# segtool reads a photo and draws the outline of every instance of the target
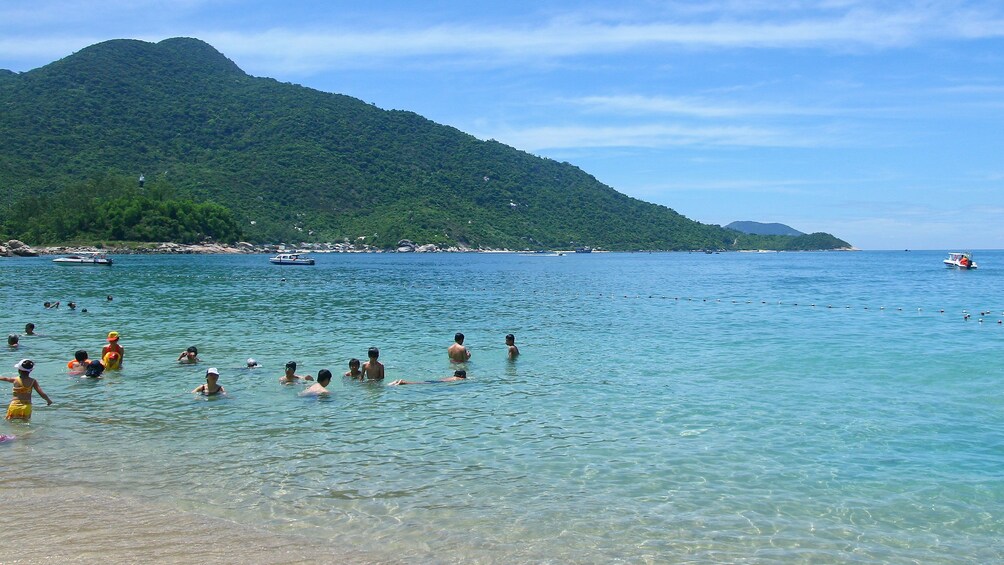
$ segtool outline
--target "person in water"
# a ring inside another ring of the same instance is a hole
[[[390,386],[420,384],[432,384],[450,382],[466,381],[466,370],[456,370],[453,375],[454,376],[436,380],[418,381],[397,380],[390,383]]]
[[[88,365],[90,362],[88,354],[86,351],[81,349],[76,351],[74,355],[74,360],[68,361],[67,366],[71,374],[78,374],[86,370]]]
[[[246,368],[251,369],[257,368],[262,366],[253,358],[248,358],[246,362]]]
[[[362,379],[364,375],[361,369],[361,363],[359,359],[353,358],[348,361],[349,371],[343,374],[346,377],[350,377],[354,379]]]
[[[331,380],[333,374],[327,369],[321,369],[317,375],[317,381],[304,391],[300,393],[300,396],[325,396],[331,394],[326,387],[327,387]]]
[[[47,405],[51,405],[52,401],[39,386],[37,379],[31,378],[30,374],[34,368],[34,362],[29,359],[23,359],[13,366],[18,370],[18,377],[0,377],[0,380],[13,383],[13,397],[9,405],[6,416],[7,420],[19,419],[25,421],[30,420],[32,411],[32,391],[38,392],[39,396],[46,400]]]
[[[103,355],[101,362],[106,369],[110,369],[114,370],[121,369],[121,356],[117,352],[111,351]]]
[[[90,378],[100,378],[104,370],[104,365],[100,361],[96,360],[90,360],[87,365],[84,376]]]
[[[506,344],[508,353],[507,354],[509,359],[515,359],[520,353],[518,348],[515,344],[515,335],[510,333],[505,336],[505,344]]]
[[[201,385],[192,391],[192,393],[200,393],[206,396],[213,396],[219,394],[225,394],[225,390],[222,386],[218,385],[219,373],[216,368],[209,368],[206,373],[206,383]]]
[[[18,348],[19,344],[19,338],[18,334],[12,334],[14,333],[8,335],[7,342],[9,348],[14,349]]]
[[[376,380],[383,380],[385,375],[385,368],[383,364],[378,361],[379,355],[380,353],[378,348],[373,347],[368,350],[368,361],[363,364],[361,371],[362,374],[361,379]]]
[[[29,323],[26,324],[25,329],[25,335],[30,336],[34,336],[35,324],[29,322]]]
[[[455,335],[455,343],[448,348],[448,355],[451,361],[457,363],[465,362],[471,358],[471,352],[463,345],[465,337],[463,333],[457,332]]]
[[[102,348],[102,361],[107,369],[119,369],[124,359],[124,349],[120,343],[120,336],[118,331],[110,331],[107,337],[108,344]],[[108,363],[109,353],[117,353],[116,357],[113,358],[114,364]]]
[[[181,353],[177,359],[179,363],[184,364],[194,364],[199,362],[200,360],[198,357],[198,350],[195,346],[191,346]]]
[[[280,384],[293,384],[299,381],[314,381],[313,377],[310,375],[300,375],[296,374],[297,363],[294,361],[289,361],[285,366],[285,373],[279,380]]]

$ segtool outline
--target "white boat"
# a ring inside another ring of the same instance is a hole
[[[977,269],[978,265],[973,261],[971,252],[951,252],[948,257],[942,262],[948,267],[968,270],[969,269]]]
[[[279,265],[314,265],[315,263],[314,258],[305,257],[299,253],[282,253],[270,259],[271,263]]]
[[[113,260],[105,254],[97,252],[82,252],[61,257],[53,260],[54,263],[62,265],[80,265],[89,266],[93,265],[108,266],[112,266]]]

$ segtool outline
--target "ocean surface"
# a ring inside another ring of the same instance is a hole
[[[36,395],[32,423],[0,422],[0,433],[17,437],[0,445],[0,493],[6,534],[0,545],[0,562],[450,563],[994,563],[1004,558],[1004,251],[976,252],[979,271],[959,272],[942,267],[943,252],[569,254],[561,256],[502,254],[318,254],[316,267],[273,266],[262,256],[118,256],[112,268],[57,266],[49,258],[0,259],[4,303],[0,332],[18,333],[32,321],[39,336],[22,338],[19,350],[0,349],[0,375],[11,376],[20,357],[33,358],[39,383],[55,402],[49,408]],[[460,330],[472,352],[466,383],[398,386],[344,380],[348,360],[379,346],[388,379],[438,379],[454,372],[445,351]],[[80,347],[97,356],[111,329],[121,333],[125,368],[94,381],[67,374],[66,363]],[[302,387],[277,383],[287,360],[297,360],[300,374],[330,368],[336,375],[328,399],[300,398]],[[192,394],[208,367],[218,367],[227,396],[208,400]],[[201,364],[178,366],[178,353],[197,345]],[[503,340],[513,332],[523,355],[509,362]],[[42,302],[58,300],[59,310],[45,310]],[[248,356],[264,366],[244,369]]]

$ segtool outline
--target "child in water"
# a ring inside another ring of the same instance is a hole
[[[16,349],[19,345],[19,336],[16,334],[9,334],[7,339],[8,347],[11,349]]]
[[[330,394],[326,387],[329,384],[333,374],[327,369],[321,369],[317,375],[317,381],[304,391],[300,393],[300,396],[325,396]]]
[[[194,364],[199,362],[200,360],[198,357],[198,350],[195,346],[191,346],[181,353],[177,359],[179,363],[184,364]]]
[[[104,366],[100,361],[96,360],[92,360],[88,362],[88,364],[84,376],[88,378],[100,378],[104,370]]]
[[[39,396],[46,400],[48,406],[53,402],[41,389],[37,380],[29,377],[34,367],[34,362],[29,359],[23,359],[13,366],[18,370],[18,377],[0,377],[0,380],[13,383],[13,397],[9,405],[6,416],[7,420],[19,419],[26,421],[30,420],[32,409],[32,391],[38,392]]]
[[[218,385],[219,371],[215,368],[209,368],[206,373],[206,383],[201,385],[192,391],[192,393],[200,393],[206,396],[213,396],[219,394],[225,394],[223,387]]]
[[[343,375],[346,377],[350,377],[354,379],[359,379],[363,378],[363,374],[360,368],[360,360],[355,358],[351,358],[348,364],[350,370]]]
[[[67,363],[67,366],[71,374],[78,374],[86,370],[90,362],[88,354],[85,350],[77,350],[74,355],[74,359]]]

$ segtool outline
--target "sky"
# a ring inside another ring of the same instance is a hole
[[[724,225],[737,220],[784,223],[804,232],[829,232],[862,249],[1002,249],[1004,238],[1004,1],[883,0],[533,1],[479,2],[446,0],[357,2],[190,0],[3,0],[0,4],[0,67],[22,73],[104,40],[126,38],[156,42],[171,37],[196,37],[209,43],[250,74],[351,96],[383,108],[411,111],[484,139],[494,139],[529,153],[571,163],[623,194],[669,207],[699,222]]]

